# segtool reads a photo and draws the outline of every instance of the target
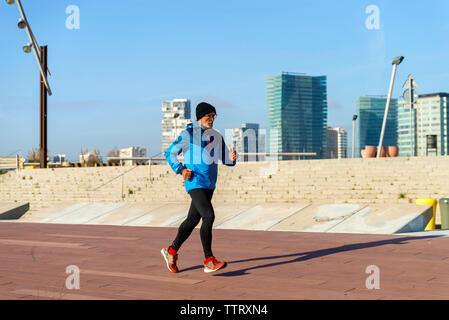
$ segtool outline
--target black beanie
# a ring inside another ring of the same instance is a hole
[[[198,104],[196,108],[196,114],[197,120],[201,119],[201,118],[210,113],[215,112],[216,114],[216,108],[211,105],[205,102],[202,102]]]

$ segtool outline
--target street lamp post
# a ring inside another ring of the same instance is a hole
[[[175,113],[173,117],[175,121],[175,139],[176,139],[178,135],[177,132],[177,119],[180,115],[179,113]]]
[[[47,168],[47,89],[45,85],[44,80],[42,75],[40,75],[40,168]],[[40,50],[42,62],[43,70],[47,70],[47,46],[41,46]]]
[[[26,29],[30,43],[22,47],[25,53],[30,53],[32,48],[40,70],[40,168],[47,168],[47,95],[53,95],[47,79],[47,71],[49,75],[50,73],[47,66],[47,46],[39,47],[29,24],[22,5],[21,0],[17,0],[17,3],[21,18],[18,23],[18,27],[21,29]],[[13,5],[16,0],[5,0],[9,5]]]
[[[377,158],[381,158],[380,157],[385,130],[385,129],[391,98],[394,82],[397,66],[403,61],[404,57],[403,56],[399,56],[394,59],[392,63],[393,67],[393,69],[390,82],[389,92],[388,94],[386,106],[383,120],[381,132],[378,149],[377,152]]]
[[[355,142],[355,128],[356,128],[355,124],[358,117],[357,115],[353,115],[353,121],[352,138],[352,158],[354,158]]]

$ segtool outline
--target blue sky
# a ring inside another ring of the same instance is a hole
[[[328,76],[328,125],[345,127],[351,141],[351,121],[357,98],[363,95],[387,95],[392,60],[395,56],[404,55],[406,60],[399,66],[393,94],[396,98],[403,94],[402,84],[411,73],[419,85],[418,93],[449,92],[449,0],[420,1],[342,0],[215,1],[81,0],[21,0],[39,45],[48,45],[49,66],[52,76],[48,78],[54,94],[48,99],[48,147],[51,154],[64,153],[72,160],[78,160],[80,149],[99,149],[104,157],[109,150],[133,145],[147,148],[149,156],[161,151],[161,104],[164,99],[191,98],[193,109],[201,100],[215,104],[219,116],[215,125],[222,133],[227,128],[239,127],[243,122],[255,122],[266,128],[266,111],[265,76],[286,71]],[[0,157],[19,151],[24,157],[31,149],[39,147],[39,102],[38,69],[34,56],[22,52],[22,46],[28,42],[26,31],[16,28],[19,13],[16,5],[10,7],[2,0],[0,6]],[[80,10],[80,30],[66,29],[66,7],[76,4]],[[369,15],[365,10],[370,4],[379,7],[380,30],[368,30],[365,23]]]

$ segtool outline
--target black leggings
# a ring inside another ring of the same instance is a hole
[[[212,228],[215,217],[213,207],[211,201],[214,190],[208,189],[193,189],[188,192],[192,199],[189,211],[186,219],[180,226],[176,237],[171,247],[175,250],[178,250],[190,235],[201,219],[202,219],[202,224],[200,230],[200,236],[204,253],[206,259],[213,255],[211,247],[212,239]]]

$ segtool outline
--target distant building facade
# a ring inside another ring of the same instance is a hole
[[[94,159],[98,156],[98,160],[101,164],[102,162],[102,158],[100,155],[97,155],[96,151],[88,151],[84,153],[81,153],[79,159],[80,159],[80,163],[85,163],[89,162],[89,161]]]
[[[167,100],[162,103],[162,122],[161,120],[162,128],[162,152],[164,152],[173,142],[180,133],[180,132],[186,128],[188,124],[192,122],[191,117],[191,103],[189,99],[175,99],[173,100]]]
[[[354,157],[361,158],[361,152],[367,145],[374,146],[378,146],[380,138],[382,126],[387,99],[386,97],[366,96],[358,98],[356,105],[356,113],[358,116],[356,123],[355,153]],[[385,130],[383,142],[383,146],[398,146],[397,131],[397,118],[398,114],[397,103],[397,99],[391,99]]]
[[[338,127],[335,128],[331,127],[326,127],[327,131],[327,159],[338,159],[347,158],[348,147],[347,138],[347,132],[344,128]]]
[[[64,154],[58,154],[54,156],[53,157],[53,162],[55,163],[59,163],[66,162],[66,155]]]
[[[413,107],[404,100],[399,101],[398,106],[398,130],[399,156],[425,156],[427,153],[427,142],[428,136],[434,136],[436,139],[436,151],[432,150],[432,154],[441,155],[449,155],[449,147],[448,116],[449,108],[448,110],[449,93],[433,93],[420,95]]]
[[[269,137],[268,152],[273,153],[286,153],[313,152],[317,154],[316,158],[325,158],[327,154],[326,149],[327,145],[326,141],[327,137],[326,133],[327,117],[327,80],[326,76],[309,76],[302,74],[283,72],[279,75],[272,75],[266,76],[266,85],[268,120],[268,128],[267,133]],[[299,157],[288,157],[278,156],[277,159],[282,160],[286,160],[299,159]]]
[[[122,158],[128,158],[143,157],[147,157],[147,152],[146,148],[142,148],[133,146],[126,148],[120,149],[119,157]],[[130,166],[132,166],[138,164],[142,164],[146,163],[146,160],[123,160],[123,165]]]
[[[265,155],[242,155],[244,153],[265,153],[265,140],[266,138],[265,129],[259,129],[259,124],[251,123],[243,123],[241,127],[232,129],[232,148],[238,152],[236,153],[241,154],[238,161],[265,161]]]

